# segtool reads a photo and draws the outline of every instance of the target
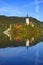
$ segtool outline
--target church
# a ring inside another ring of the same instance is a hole
[[[34,25],[32,21],[29,21],[29,18],[27,14],[26,21],[26,25],[30,25],[30,26],[34,27]]]
[[[27,14],[26,20],[26,24],[29,25],[29,18]]]

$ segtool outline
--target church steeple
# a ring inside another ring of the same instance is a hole
[[[27,13],[27,17],[28,19],[28,15]]]
[[[26,19],[26,24],[29,25],[29,20],[28,13]]]

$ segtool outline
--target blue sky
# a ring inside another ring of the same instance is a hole
[[[23,17],[27,15],[28,12],[28,16],[30,16],[36,18],[41,21],[43,21],[43,0],[0,0],[0,15],[13,16],[23,16]]]

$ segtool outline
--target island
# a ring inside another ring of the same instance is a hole
[[[28,15],[25,17],[14,17],[16,16],[12,17],[2,16],[0,14],[0,47],[11,46],[19,46],[17,45],[21,46],[19,45],[23,46],[21,45],[26,46],[31,46],[37,44],[37,42],[42,41],[43,41],[43,22],[40,21],[34,18],[30,17],[28,17]],[[4,41],[5,44],[3,44]],[[25,42],[25,43],[24,44],[24,42]]]

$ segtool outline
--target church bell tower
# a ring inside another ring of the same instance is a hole
[[[28,13],[26,19],[26,24],[29,25],[29,20]]]

